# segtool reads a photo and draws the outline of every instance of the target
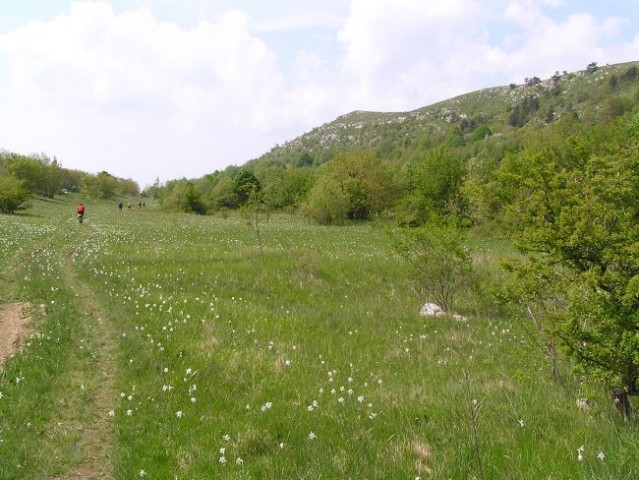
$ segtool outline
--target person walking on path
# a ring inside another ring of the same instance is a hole
[[[85,206],[82,204],[84,203],[79,203],[76,209],[79,223],[83,223],[83,219],[85,212]]]

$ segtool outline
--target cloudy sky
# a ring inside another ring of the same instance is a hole
[[[639,0],[79,0],[1,0],[0,5],[0,149],[26,154],[42,152],[57,157],[64,167],[95,173],[104,170],[117,176],[134,179],[143,187],[158,179],[195,178],[230,165],[240,165],[340,115],[355,110],[408,111],[481,88],[520,83],[527,77],[549,78],[554,72],[582,70],[592,61],[602,65],[639,60]]]

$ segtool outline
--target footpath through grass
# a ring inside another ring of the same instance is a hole
[[[28,216],[0,217],[0,259],[5,265],[0,293],[3,302],[18,299],[46,306],[29,347],[6,364],[0,378],[0,478],[231,479],[279,478],[284,479],[471,479],[630,479],[639,477],[636,425],[616,418],[604,391],[567,374],[563,385],[552,382],[549,366],[522,319],[494,317],[468,310],[469,322],[418,318],[419,303],[404,265],[390,253],[385,234],[369,225],[334,228],[313,226],[296,217],[274,216],[260,224],[260,236],[246,220],[159,213],[148,207],[119,213],[115,202],[89,203],[85,225],[76,225],[72,215],[75,198],[35,203]],[[483,268],[490,272],[491,244],[479,241]],[[588,409],[577,409],[577,399],[588,398]]]
[[[112,426],[104,421],[103,410],[113,403],[114,394],[110,371],[114,345],[109,345],[110,334],[101,315],[101,309],[86,286],[77,279],[73,263],[76,249],[97,234],[93,227],[77,224],[73,212],[73,204],[68,200],[34,201],[35,208],[22,215],[2,216],[0,226],[1,247],[0,256],[4,265],[0,295],[2,304],[15,299],[32,303],[31,337],[23,351],[5,365],[0,378],[0,478],[56,478],[60,479],[91,478],[99,479],[113,478],[109,454],[112,443]]]

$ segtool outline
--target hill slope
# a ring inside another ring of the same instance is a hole
[[[600,67],[592,64],[585,70],[572,73],[563,72],[543,81],[536,77],[525,80],[524,84],[488,88],[462,95],[408,112],[378,112],[356,111],[344,115],[280,146],[247,164],[255,166],[262,163],[295,164],[300,161],[300,155],[305,154],[311,157],[316,165],[330,159],[335,151],[355,147],[382,147],[386,144],[392,144],[395,148],[421,141],[436,144],[444,140],[448,132],[456,127],[462,135],[471,135],[481,127],[483,132],[494,134],[531,124],[548,124],[565,114],[573,114],[586,121],[594,121],[606,115],[616,116],[633,107],[639,96],[637,81],[639,77],[639,61]]]

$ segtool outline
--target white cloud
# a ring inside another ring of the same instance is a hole
[[[3,38],[0,47],[9,53],[9,61],[13,65],[14,85],[37,95],[44,101],[52,101],[64,108],[94,108],[102,113],[120,113],[124,108],[154,117],[158,110],[166,114],[195,113],[211,120],[229,121],[229,112],[234,111],[236,116],[259,117],[255,111],[277,103],[282,81],[277,69],[274,54],[247,32],[248,16],[240,12],[230,12],[213,23],[202,23],[190,30],[183,30],[169,23],[159,23],[149,11],[137,11],[116,15],[108,4],[100,2],[73,5],[70,15],[60,17],[48,24],[32,24]]]
[[[584,69],[590,61],[610,63],[632,59],[627,53],[629,47],[620,42],[620,31],[625,22],[616,16],[600,17],[587,13],[579,13],[578,7],[566,11],[567,2],[560,0],[523,0],[505,1],[452,0],[444,2],[433,0],[401,0],[390,2],[383,0],[353,0],[350,18],[338,36],[344,45],[343,69],[357,81],[352,93],[365,108],[407,110],[480,88],[522,81],[529,76],[548,77],[556,71]]]
[[[174,162],[192,162],[191,168],[184,168],[200,175],[231,163],[241,163],[264,152],[249,150],[244,134],[232,128],[240,125],[257,136],[283,128],[287,115],[278,114],[286,105],[281,104],[286,95],[282,76],[278,69],[275,54],[248,32],[249,17],[245,12],[233,11],[187,30],[170,23],[161,23],[146,9],[116,15],[108,3],[96,1],[74,4],[69,14],[59,16],[49,23],[37,22],[0,37],[0,48],[12,72],[12,99],[5,99],[5,104],[14,105],[14,117],[19,117],[27,104],[36,115],[22,120],[32,128],[22,128],[23,138],[14,137],[12,143],[23,149],[28,142],[35,150],[76,151],[72,140],[61,131],[76,131],[75,138],[106,138],[96,144],[117,151],[117,158],[111,155],[104,169],[123,175],[140,157],[162,158],[165,151],[191,156]],[[218,147],[234,140],[239,157],[222,156],[215,164]],[[103,156],[101,152],[77,151],[76,155]],[[128,143],[136,158],[129,158],[122,142]]]
[[[451,94],[459,93],[460,84],[468,84],[465,75],[478,66],[478,58],[492,58],[497,54],[485,41],[481,26],[486,12],[475,0],[452,0],[447,2],[402,0],[391,3],[381,0],[353,0],[350,20],[339,35],[345,46],[344,69],[356,76],[360,84],[361,100],[369,102],[370,108],[378,108],[384,105],[397,109],[405,109],[424,101],[442,99]]]
[[[344,18],[340,15],[318,11],[305,11],[307,12],[289,14],[272,19],[255,22],[255,27],[258,32],[274,32],[296,30],[305,30],[311,28],[338,28],[343,24]]]

